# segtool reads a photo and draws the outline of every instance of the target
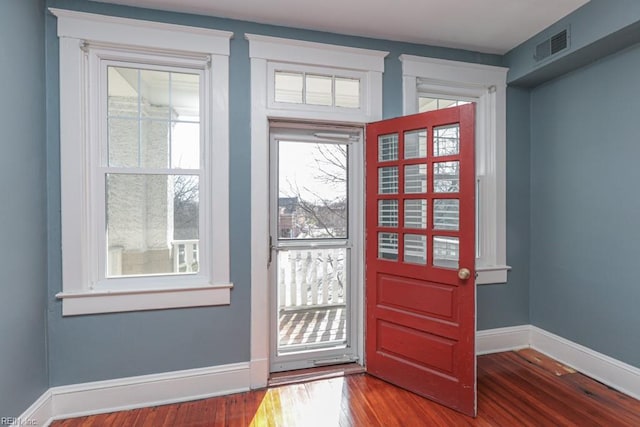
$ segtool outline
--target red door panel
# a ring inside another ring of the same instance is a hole
[[[366,370],[371,374],[472,416],[476,410],[475,320],[475,183],[474,160],[474,104],[372,123],[367,127],[366,184]]]

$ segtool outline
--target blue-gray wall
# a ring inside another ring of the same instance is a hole
[[[206,366],[249,360],[250,346],[250,271],[247,267],[250,254],[250,126],[250,82],[248,46],[243,33],[253,33],[390,51],[383,78],[384,117],[394,117],[402,114],[402,87],[400,53],[501,65],[502,57],[471,52],[291,29],[206,17],[146,10],[75,0],[48,0],[48,6],[234,31],[230,60],[231,216],[231,276],[234,286],[231,306],[62,318],[61,303],[53,297],[61,288],[60,222],[59,187],[58,93],[56,19],[50,15],[46,19],[47,61],[47,99],[49,126],[48,157],[49,207],[48,211],[50,276],[49,281],[49,326],[51,378],[51,386]],[[515,267],[508,285],[480,287],[478,294],[478,322],[480,329],[528,323],[528,242],[528,221],[519,216],[522,211],[528,212],[527,200],[516,198],[515,205],[509,207],[509,226],[518,243],[507,257]],[[514,184],[509,184],[509,191],[519,194],[528,187],[528,135],[521,130],[528,128],[528,94],[516,91],[509,94],[517,106],[511,113],[509,133],[514,135],[508,152],[514,166],[508,170]]]
[[[48,388],[46,344],[46,240],[45,122],[44,93],[45,89],[44,34],[44,2],[37,0],[3,0],[0,4],[0,85],[1,89],[0,112],[0,148],[3,152],[0,156],[0,240],[3,249],[0,255],[0,293],[2,300],[0,311],[0,417],[18,416]]]
[[[640,108],[640,44],[534,89],[531,96],[531,274],[530,279],[531,301],[531,321],[535,325],[640,368],[640,322],[638,274],[638,259],[640,255],[640,166],[640,134],[638,127]]]

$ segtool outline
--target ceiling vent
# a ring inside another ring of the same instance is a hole
[[[565,29],[545,40],[536,46],[535,51],[534,58],[536,61],[540,61],[549,57],[568,48],[569,44],[568,29]]]

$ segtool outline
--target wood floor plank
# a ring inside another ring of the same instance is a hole
[[[558,376],[555,364],[529,351],[525,357],[515,352],[507,352],[478,357],[478,417],[473,419],[366,374],[359,374],[275,387],[269,389],[182,403],[65,420],[55,421],[51,427],[128,426],[178,426],[327,427],[425,426],[536,427],[579,426],[640,427],[640,401],[624,395],[579,373],[564,372]]]

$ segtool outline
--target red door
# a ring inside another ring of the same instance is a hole
[[[366,363],[368,373],[472,416],[476,414],[475,303],[475,185],[474,162],[474,104],[457,107],[377,122],[367,126],[366,155]]]

